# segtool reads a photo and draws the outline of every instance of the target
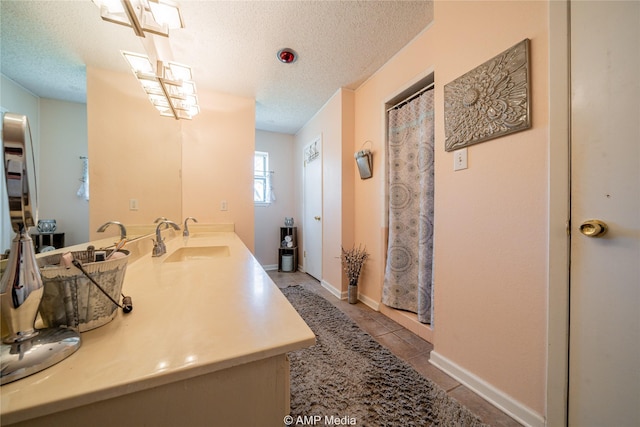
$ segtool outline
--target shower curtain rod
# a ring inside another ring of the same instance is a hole
[[[393,106],[388,108],[386,111],[388,112],[401,106],[423,93],[430,89],[434,88],[434,82],[432,82],[432,83],[412,94],[403,100],[399,102]]]

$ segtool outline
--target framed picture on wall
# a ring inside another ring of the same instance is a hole
[[[530,39],[525,39],[460,77],[445,85],[444,90],[445,114],[445,151],[452,151],[495,138],[530,128],[531,124],[530,114],[529,53]]]

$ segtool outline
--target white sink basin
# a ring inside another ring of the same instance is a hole
[[[202,247],[181,247],[169,255],[164,261],[165,262],[197,261],[198,260],[208,260],[221,257],[227,257],[231,254],[228,246],[204,246]]]

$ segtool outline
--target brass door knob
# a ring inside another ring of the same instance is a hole
[[[319,216],[314,216],[314,218],[316,221],[320,221],[321,219],[321,217]]]
[[[579,228],[580,232],[584,235],[588,237],[601,237],[607,233],[608,229],[606,223],[596,219],[590,219],[592,220],[587,220],[582,223]]]

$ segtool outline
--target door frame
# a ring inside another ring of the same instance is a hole
[[[302,175],[303,179],[302,190],[303,201],[302,206],[302,237],[303,263],[305,272],[308,273],[307,266],[307,259],[306,255],[308,247],[309,239],[306,238],[305,229],[308,229],[307,225],[310,221],[306,214],[307,195],[306,188],[307,173],[306,164],[306,149],[316,142],[320,148],[319,152],[320,170],[321,179],[320,186],[321,223],[320,242],[319,241],[320,248],[320,277],[319,279],[322,283],[323,275],[323,240],[324,230],[323,226],[324,222],[324,202],[323,193],[324,189],[323,166],[323,149],[324,151],[322,134],[320,134],[313,138],[309,143],[304,145],[302,150],[303,170]]]
[[[2,176],[0,180],[0,211],[2,214],[2,220],[0,223],[0,254],[11,248],[11,243],[13,239],[13,228],[10,220],[7,191],[5,182],[4,160],[1,154],[0,157],[0,172]],[[2,121],[4,118],[4,114],[10,111],[0,105],[0,132],[2,132]],[[35,213],[37,217],[37,212],[35,212]]]
[[[548,267],[547,349],[546,402],[546,425],[566,426],[568,421],[568,399],[569,309],[570,221],[570,130],[571,87],[570,68],[570,0],[548,1],[549,9],[549,159]]]

